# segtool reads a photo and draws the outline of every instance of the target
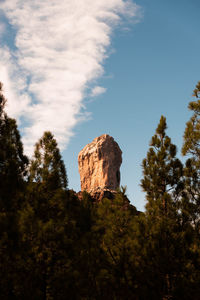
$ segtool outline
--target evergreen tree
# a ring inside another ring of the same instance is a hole
[[[67,187],[67,178],[64,164],[61,157],[57,144],[53,136],[50,132],[45,132],[43,136],[36,145],[33,159],[30,166],[30,174],[27,192],[27,202],[21,214],[20,224],[23,235],[24,257],[30,264],[25,264],[25,271],[26,277],[25,282],[27,286],[26,290],[22,291],[24,298],[39,299],[62,299],[63,286],[59,285],[63,280],[66,264],[69,264],[68,256],[66,255],[70,242],[68,235],[69,228],[73,229],[73,224],[69,219],[67,213],[67,200],[68,196]]]
[[[146,193],[147,203],[147,207],[150,212],[152,206],[154,210],[154,203],[156,206],[156,210],[153,211],[158,213],[157,208],[162,215],[166,215],[171,212],[168,207],[172,201],[171,196],[172,194],[176,197],[179,193],[182,186],[180,179],[182,175],[183,166],[179,159],[176,158],[176,146],[171,143],[171,139],[166,135],[167,126],[165,117],[161,116],[160,122],[156,130],[156,134],[152,138],[149,150],[147,154],[147,158],[143,160],[142,164],[144,177],[141,182],[141,186]]]
[[[98,282],[97,286],[99,290],[99,300],[106,297],[109,299],[137,299],[134,285],[135,283],[135,279],[133,273],[133,268],[130,267],[130,257],[133,253],[132,240],[134,233],[132,224],[137,214],[135,207],[130,204],[125,194],[125,190],[123,187],[122,190],[118,192],[113,200],[105,198],[98,204],[96,222],[93,229],[99,236],[99,246],[104,256],[102,256],[102,261],[97,278],[98,278]]]
[[[15,298],[17,291],[18,273],[19,242],[18,219],[18,213],[24,201],[25,181],[24,181],[28,164],[28,159],[23,153],[23,148],[18,129],[15,120],[8,117],[5,111],[6,100],[3,94],[3,87],[1,82],[0,85],[0,295],[2,299],[10,299]]]
[[[76,218],[77,220],[77,234],[78,242],[74,240],[74,252],[75,254],[73,258],[73,274],[76,274],[75,280],[76,284],[76,291],[73,296],[73,299],[100,299],[99,296],[98,278],[99,272],[103,263],[103,254],[99,247],[99,239],[97,233],[92,229],[96,221],[96,205],[93,198],[86,192],[83,192],[82,197],[79,208],[79,213]]]
[[[16,121],[8,117],[5,111],[6,100],[2,92],[2,85],[0,82],[0,200],[1,210],[8,211],[14,211],[20,206],[18,194],[24,184],[24,178],[26,174],[28,163],[28,159],[23,153],[23,146],[21,141],[19,132],[17,128]]]
[[[60,152],[57,146],[57,143],[53,136],[51,132],[45,132],[43,136],[35,146],[34,158],[31,163],[30,172],[30,181],[41,183],[47,187],[51,190],[56,190],[54,189],[60,188],[67,189],[67,178],[66,171],[63,160],[61,158]]]
[[[200,81],[199,81],[194,91],[193,96],[196,97],[196,101],[191,101],[188,106],[188,107],[192,112],[193,110],[193,114],[190,120],[187,122],[186,127],[184,134],[184,143],[182,149],[182,151],[183,155],[190,154],[198,161],[200,160]]]
[[[166,130],[167,126],[165,117],[161,116],[160,122],[156,130],[156,134],[152,138],[149,150],[147,154],[147,158],[143,160],[143,171],[144,177],[141,182],[141,185],[146,194],[147,203],[146,208],[146,216],[144,220],[146,240],[143,251],[146,262],[146,274],[150,275],[147,284],[150,293],[149,298],[158,299],[176,299],[176,295],[183,281],[185,269],[187,263],[185,255],[184,247],[187,247],[183,229],[179,214],[180,200],[180,193],[183,188],[182,178],[183,168],[182,163],[176,157],[176,146],[171,143],[171,139],[166,134]]]
[[[185,166],[184,172],[185,176],[185,198],[189,198],[190,220],[194,225],[198,232],[199,231],[200,223],[199,216],[200,218],[200,82],[196,85],[196,89],[194,91],[193,96],[196,97],[196,101],[190,102],[188,108],[194,113],[188,122],[187,122],[184,134],[184,143],[182,149],[182,154],[191,156],[187,160]]]
[[[184,191],[182,197],[182,209],[183,215],[185,222],[191,224],[194,230],[190,236],[192,239],[192,245],[190,248],[191,252],[192,262],[190,265],[190,272],[188,277],[191,287],[191,295],[193,295],[193,299],[198,299],[200,292],[200,271],[199,273],[200,265],[200,199],[200,82],[198,82],[194,91],[193,96],[197,99],[189,103],[188,107],[193,113],[190,119],[186,124],[184,135],[184,141],[182,149],[182,155],[188,155],[189,157],[186,161],[184,169]]]

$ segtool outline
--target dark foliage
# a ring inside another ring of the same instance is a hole
[[[15,120],[8,117],[5,111],[6,101],[2,93],[2,84],[0,84],[0,299],[34,299],[107,300],[158,300],[177,299],[198,300],[200,293],[200,159],[200,84],[198,83],[194,93],[196,100],[188,104],[194,115],[186,125],[182,153],[191,155],[184,166],[176,156],[176,147],[166,133],[166,119],[162,116],[155,133],[151,140],[148,153],[142,164],[143,174],[141,185],[146,195],[146,212],[138,212],[128,200],[125,187],[120,189],[112,199],[104,199],[98,204],[88,193],[84,192],[80,201],[75,192],[67,188],[68,182],[65,167],[55,139],[51,132],[45,132],[42,138],[36,144],[33,158],[30,163],[23,153],[23,147]]]

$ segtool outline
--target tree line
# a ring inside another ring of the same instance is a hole
[[[182,154],[189,156],[184,164],[176,157],[177,149],[166,133],[167,127],[166,118],[162,116],[151,142],[146,158],[142,162],[143,175],[141,186],[146,195],[146,206],[144,212],[140,212],[128,201],[125,188],[119,189],[113,200],[104,198],[99,204],[87,193],[83,192],[83,200],[79,200],[76,193],[68,188],[68,181],[65,166],[55,139],[51,132],[46,132],[36,144],[33,157],[30,161],[23,152],[23,146],[15,120],[9,117],[5,111],[6,100],[3,94],[3,87],[0,83],[0,299],[39,299],[99,300],[103,299],[144,300],[161,300],[175,299],[196,300],[200,299],[200,81],[194,91],[195,100],[189,103],[189,108],[192,112],[192,117],[186,124]]]

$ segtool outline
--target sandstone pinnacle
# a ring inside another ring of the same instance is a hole
[[[120,168],[122,161],[122,152],[118,145],[110,135],[104,134],[99,137],[95,138],[91,143],[86,145],[80,152],[78,156],[78,161],[79,169],[81,184],[81,191],[86,191],[91,194],[95,195],[96,194],[102,193],[102,191],[115,191],[120,185]]]

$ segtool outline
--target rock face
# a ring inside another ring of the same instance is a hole
[[[86,191],[92,195],[99,195],[107,191],[115,191],[119,187],[120,183],[120,166],[122,162],[122,152],[118,145],[110,135],[104,134],[99,137],[95,138],[92,142],[84,147],[80,152],[78,156],[78,160],[79,170],[81,182],[81,191]]]

